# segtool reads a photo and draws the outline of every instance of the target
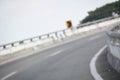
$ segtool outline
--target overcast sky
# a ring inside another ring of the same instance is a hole
[[[107,3],[109,3],[117,0],[0,0],[0,44],[3,44],[19,40],[35,36],[47,33],[52,32],[66,28],[66,21],[68,20],[72,20],[73,24],[73,26],[76,26],[87,14],[87,12],[95,9]]]

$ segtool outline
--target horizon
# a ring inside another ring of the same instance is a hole
[[[74,0],[76,1],[69,0],[63,1],[65,0],[50,0],[52,1],[47,0],[41,1],[43,0],[1,0],[0,5],[0,22],[1,20],[0,27],[0,34],[1,38],[0,41],[0,45],[8,43],[25,39],[36,36],[46,34],[52,32],[61,30],[67,28],[66,26],[66,22],[67,20],[71,20],[73,24],[73,26],[77,26],[80,22],[83,19],[88,15],[87,12],[94,10],[98,7],[100,7],[108,3],[114,2],[117,0],[111,0],[101,1],[93,0],[87,4],[85,0],[84,1]]]

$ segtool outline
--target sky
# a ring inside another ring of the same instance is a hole
[[[79,22],[83,19],[89,14],[86,13],[92,10],[95,10],[96,8],[111,2],[118,1],[116,0],[0,0],[0,45],[12,42],[17,41],[28,38],[44,34],[60,30],[66,28],[66,21],[71,20],[73,24],[74,27],[79,24]]]

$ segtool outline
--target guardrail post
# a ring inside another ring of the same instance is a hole
[[[6,49],[6,45],[4,45],[3,48]]]
[[[48,39],[50,37],[48,33],[47,36]]]
[[[23,44],[24,42],[25,41],[20,41],[19,44]]]
[[[41,36],[39,36],[39,40],[41,40]]]
[[[65,30],[63,30],[63,33],[66,38],[67,36]]]
[[[33,39],[30,39],[31,42],[33,42]]]
[[[13,46],[11,47],[14,47],[14,43],[10,44]]]
[[[58,40],[57,32],[55,32],[55,35]]]

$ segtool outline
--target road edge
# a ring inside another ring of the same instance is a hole
[[[22,56],[13,58],[2,62],[0,62],[0,66],[8,63],[13,61],[18,60],[22,58],[24,58],[30,56],[35,54],[33,53],[37,53],[48,49],[53,48],[57,46],[64,45],[62,44],[67,44],[73,41],[77,40],[88,37],[88,36],[93,35],[97,33],[102,33],[100,32],[105,31],[105,29],[101,30],[103,31],[96,31],[93,33],[88,34],[78,37],[75,38],[71,40],[66,40],[62,42],[60,41],[59,43],[50,45],[47,47],[40,50],[33,51],[31,54],[29,54]]]
[[[91,60],[89,65],[90,67],[90,71],[94,79],[95,80],[104,80],[99,74],[97,71],[96,66],[96,62],[99,56],[107,47],[107,45],[106,45],[100,49],[94,56]]]

